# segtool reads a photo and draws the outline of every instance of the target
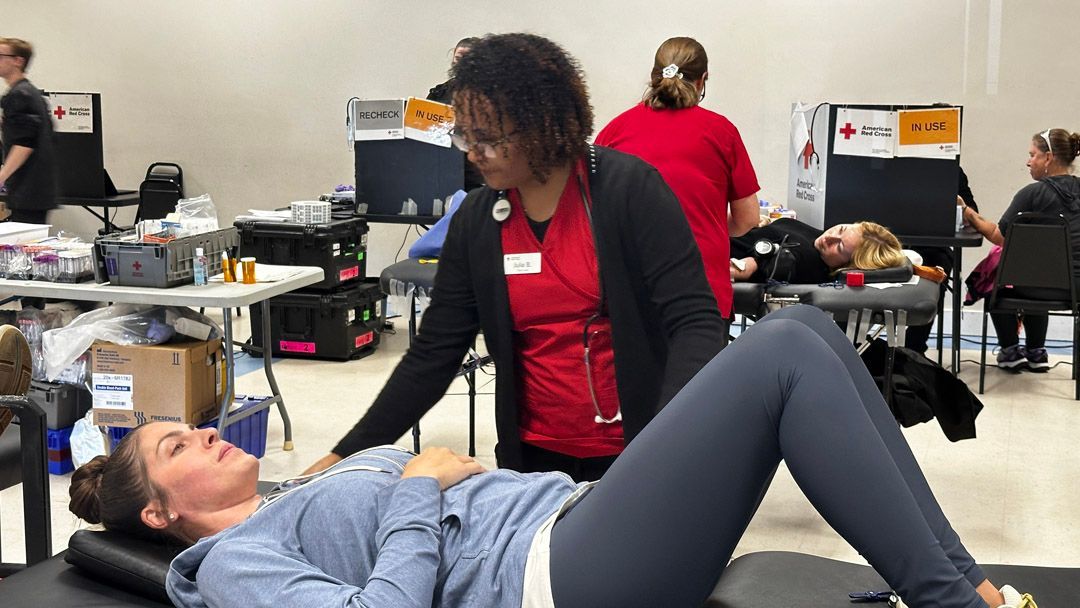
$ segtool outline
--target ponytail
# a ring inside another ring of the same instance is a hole
[[[650,85],[643,98],[644,103],[651,108],[659,110],[688,108],[697,105],[700,99],[696,83],[704,78],[708,68],[707,54],[702,46],[695,39],[687,37],[668,38],[657,50],[650,76]]]
[[[1043,152],[1051,152],[1057,162],[1066,167],[1070,167],[1074,161],[1080,154],[1080,133],[1072,133],[1062,128],[1052,128],[1035,134],[1032,140],[1037,149]]]

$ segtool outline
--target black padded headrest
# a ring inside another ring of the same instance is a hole
[[[860,272],[864,274],[864,283],[905,283],[911,280],[913,273],[913,267],[910,261],[905,258],[904,263],[899,266],[873,270],[868,270],[846,269],[839,271],[836,276],[837,280],[842,283],[846,283],[846,275],[850,272]]]
[[[128,591],[156,600],[170,603],[165,588],[165,580],[171,561],[183,548],[139,539],[122,533],[105,531],[78,530],[71,536],[64,561],[88,572],[98,579]]]
[[[187,547],[144,540],[119,532],[84,530],[77,530],[70,538],[64,561],[91,574],[98,580],[151,599],[171,604],[165,589],[165,581],[172,559]],[[257,491],[264,495],[276,486],[275,482],[259,481]]]

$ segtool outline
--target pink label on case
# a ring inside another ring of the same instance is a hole
[[[313,342],[301,342],[280,340],[279,343],[279,350],[286,352],[294,352],[312,354],[316,354],[316,344]]]
[[[355,340],[355,347],[358,348],[362,346],[372,342],[374,338],[374,334],[373,330],[359,336]]]
[[[354,266],[349,268],[341,270],[339,273],[339,281],[341,282],[358,277],[359,275],[359,266]]]

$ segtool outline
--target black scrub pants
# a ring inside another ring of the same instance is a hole
[[[737,339],[701,371],[633,441],[597,486],[554,525],[551,543],[551,580],[556,607],[698,607],[708,597],[758,506],[781,459],[785,460],[794,479],[824,519],[863,555],[909,606],[985,607],[974,588],[986,578],[951,528],[870,375],[846,338],[831,319],[812,307],[798,306],[770,314]]]
[[[11,214],[7,221],[37,224],[43,224],[47,223],[47,217],[50,210],[44,209],[23,209],[10,209]]]

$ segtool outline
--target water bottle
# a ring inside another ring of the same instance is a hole
[[[208,260],[204,253],[204,249],[200,247],[195,249],[195,256],[193,261],[194,281],[195,285],[206,285],[207,283]]]

